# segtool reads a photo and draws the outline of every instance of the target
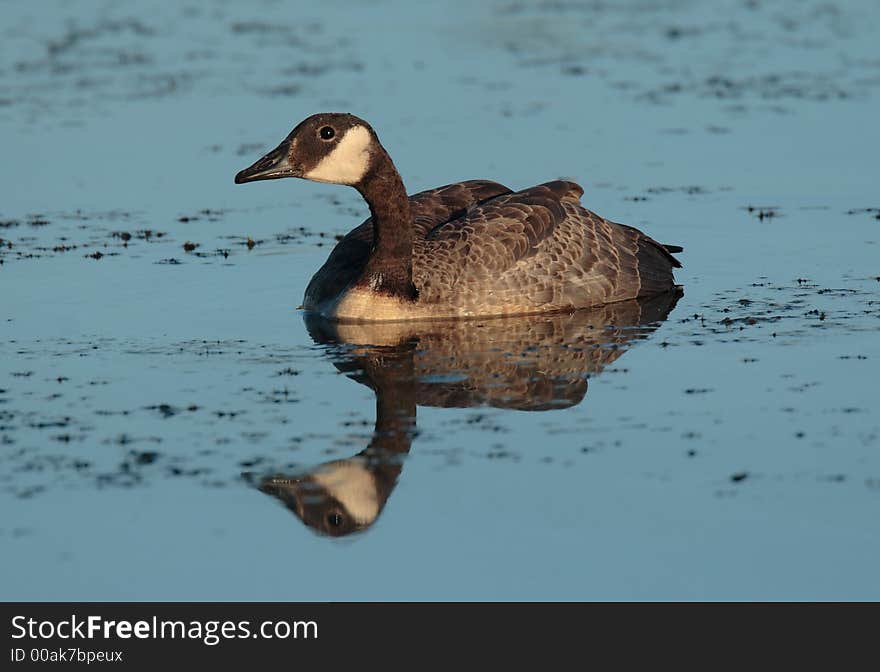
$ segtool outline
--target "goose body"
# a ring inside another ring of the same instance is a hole
[[[580,205],[581,186],[561,179],[514,192],[497,182],[478,180],[461,182],[408,196],[396,168],[370,125],[351,114],[316,114],[299,124],[277,148],[237,175],[236,182],[293,177],[355,186],[368,203],[372,216],[341,240],[306,288],[303,307],[332,320],[360,322],[458,318],[530,314],[578,309],[664,293],[676,287],[672,269],[681,265],[670,253],[681,249],[664,246],[636,229],[604,219]]]

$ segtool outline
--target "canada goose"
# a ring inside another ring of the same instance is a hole
[[[321,534],[338,537],[366,530],[379,518],[402,473],[405,458],[415,437],[417,407],[469,408],[483,406],[533,412],[570,408],[584,401],[590,379],[618,360],[631,346],[648,337],[669,314],[681,294],[675,291],[648,298],[624,301],[580,311],[506,318],[424,322],[343,323],[308,314],[305,323],[314,341],[328,346],[328,354],[339,371],[376,391],[376,417],[373,435],[367,447],[351,457],[332,460],[295,474],[269,473],[255,481],[261,491],[280,499],[306,526]]]
[[[681,265],[670,253],[681,251],[680,247],[664,246],[634,228],[606,220],[580,206],[581,187],[573,182],[557,180],[515,192],[500,184],[481,180],[454,183],[408,197],[399,173],[371,126],[364,120],[346,113],[320,113],[303,120],[278,147],[235,176],[235,183],[290,177],[354,186],[370,206],[371,217],[343,238],[307,287],[302,307],[333,320],[363,322],[532,314],[588,307],[662,293],[675,288],[672,269]]]

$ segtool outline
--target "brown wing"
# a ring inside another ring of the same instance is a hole
[[[423,249],[415,251],[414,272],[422,301],[452,301],[467,308],[484,311],[484,307],[500,308],[509,307],[509,312],[525,312],[532,303],[536,309],[553,297],[546,295],[548,275],[575,265],[582,246],[580,228],[570,227],[568,205],[576,204],[583,190],[572,182],[554,181],[495,198],[471,209],[458,218],[435,227],[426,237]],[[566,278],[557,276],[552,283],[558,285]],[[542,262],[549,251],[549,267]]]
[[[414,221],[415,234],[414,239],[419,240],[429,235],[431,231],[445,223],[459,218],[474,207],[496,197],[512,193],[510,189],[496,182],[484,180],[472,180],[447,185],[419,193],[410,198],[410,206]]]
[[[457,251],[457,256],[467,257],[468,265],[459,268],[465,275],[480,277],[499,273],[509,268],[517,262],[534,255],[543,241],[554,234],[556,228],[567,216],[562,200],[578,201],[583,192],[579,186],[571,182],[555,181],[492,199],[467,211],[457,218],[440,224],[428,233],[426,240],[432,251],[447,250]]]
[[[447,185],[415,194],[410,197],[410,206],[414,221],[416,240],[422,239],[432,229],[438,225],[460,216],[475,205],[500,195],[512,193],[510,189],[498,183],[486,180],[472,180]],[[348,233],[335,247],[325,263],[313,277],[306,290],[306,303],[317,303],[337,295],[361,274],[372,248],[373,234],[372,219],[368,219]]]
[[[464,313],[494,311],[510,313],[576,308],[644,296],[671,289],[674,285],[671,270],[677,263],[663,247],[635,229],[610,222],[583,208],[578,202],[583,190],[573,182],[554,181],[518,192],[497,197],[472,208],[457,219],[437,226],[426,236],[423,248],[415,250],[414,273],[422,301],[454,302]]]

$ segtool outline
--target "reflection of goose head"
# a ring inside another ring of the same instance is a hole
[[[380,460],[373,461],[361,454],[352,458],[325,463],[299,478],[272,477],[264,479],[260,485],[261,490],[282,500],[305,524],[318,532],[332,536],[344,536],[368,527],[376,520],[396,482],[401,466]]]
[[[332,323],[307,315],[307,327],[315,341],[329,346],[328,353],[339,370],[376,391],[376,427],[370,445],[355,456],[322,464],[297,477],[273,475],[263,479],[259,489],[282,500],[306,525],[318,532],[338,537],[370,527],[379,516],[401,473],[403,457],[409,452],[414,430],[417,405],[444,407],[489,406],[519,410],[538,411],[566,408],[579,404],[587,392],[588,379],[619,358],[633,341],[643,339],[665,319],[681,294],[675,293],[565,314],[444,322],[350,324]]]
[[[309,527],[320,533],[332,536],[344,536],[367,528],[375,522],[395,486],[402,467],[402,459],[409,452],[415,423],[416,405],[413,391],[412,346],[412,342],[395,348],[381,347],[359,352],[356,356],[340,356],[334,359],[337,367],[376,390],[376,424],[371,441],[365,449],[351,458],[327,462],[295,477],[273,475],[262,480],[259,489],[277,497]]]

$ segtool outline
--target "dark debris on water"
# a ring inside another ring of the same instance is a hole
[[[758,206],[748,205],[741,208],[760,221],[772,219],[780,217],[780,208],[777,206]]]

